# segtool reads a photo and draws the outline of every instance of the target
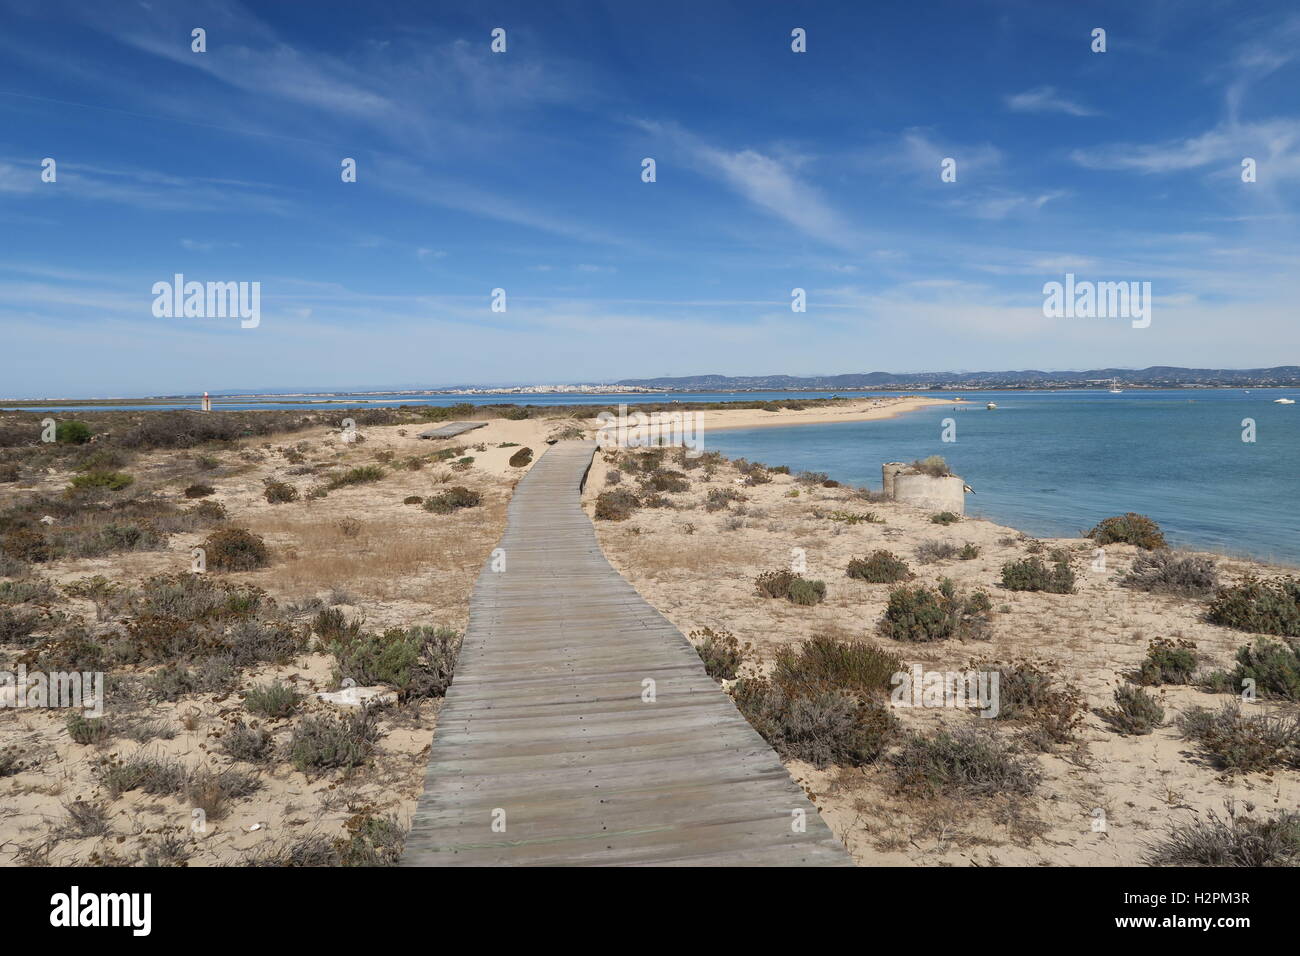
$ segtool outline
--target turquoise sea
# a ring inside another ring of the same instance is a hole
[[[1300,566],[1300,405],[1275,405],[1277,397],[1300,398],[1298,389],[1206,390],[1157,390],[967,393],[966,407],[932,407],[883,421],[716,431],[705,434],[706,448],[774,465],[823,472],[843,482],[880,488],[882,462],[942,455],[976,492],[966,499],[967,511],[1037,536],[1077,535],[1108,515],[1134,510],[1156,518],[1173,544]],[[943,442],[943,419],[954,421],[956,442]],[[1245,418],[1255,422],[1255,442],[1242,441]]]

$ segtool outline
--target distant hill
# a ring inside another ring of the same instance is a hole
[[[904,373],[873,372],[807,377],[784,375],[746,376],[706,375],[619,380],[616,385],[659,388],[681,391],[904,389],[958,388],[1018,388],[1083,387],[1116,381],[1131,387],[1226,386],[1239,387],[1300,386],[1300,366],[1283,366],[1255,369],[1199,369],[1165,366],[1153,366],[1143,369],[1106,368],[1075,371],[1048,371],[1036,370]]]

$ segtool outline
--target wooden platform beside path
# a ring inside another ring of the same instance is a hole
[[[425,784],[405,846],[402,865],[852,865],[848,855],[769,747],[705,671],[690,642],[608,565],[580,503],[580,486],[595,452],[594,442],[561,442],[548,450],[518,485],[509,506],[507,529],[500,543],[505,571],[485,565],[474,589],[468,630],[432,743]]]

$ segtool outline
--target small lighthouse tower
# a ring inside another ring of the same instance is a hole
[[[202,398],[201,411],[210,412],[212,408],[211,398],[206,390]]]

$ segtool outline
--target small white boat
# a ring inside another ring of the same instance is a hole
[[[1288,405],[1295,404],[1295,400],[1286,398],[1275,399],[1274,402],[1276,404],[1283,404]]]
[[[1121,394],[1123,391],[1123,389],[1119,387],[1118,379],[1113,379],[1109,391],[1112,394]]]
[[[996,403],[989,402],[985,405],[988,410],[992,410],[997,408]]]

